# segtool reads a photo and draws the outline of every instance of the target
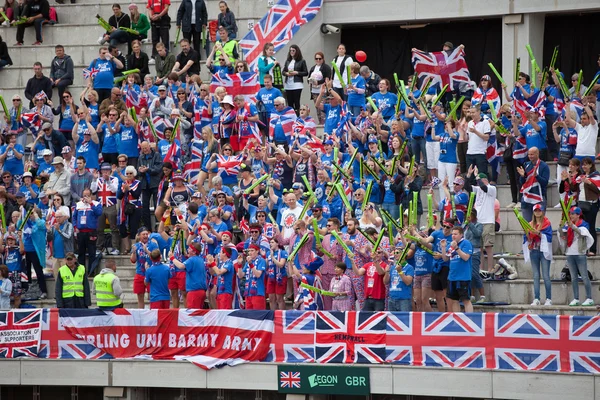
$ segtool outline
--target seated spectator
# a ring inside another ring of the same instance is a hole
[[[12,65],[12,60],[8,52],[8,50],[7,45],[5,41],[4,42],[1,35],[0,37],[0,69],[1,71],[4,67]]]
[[[115,109],[119,115],[123,112],[126,112],[127,110],[126,104],[123,98],[121,90],[118,88],[112,88],[110,93],[110,97],[102,101],[99,108],[99,112],[100,116],[107,115],[110,109]]]
[[[49,19],[50,6],[48,0],[32,0],[27,3],[24,15],[18,15],[27,17],[27,22],[23,24],[19,24],[17,27],[16,41],[17,40],[16,46],[22,46],[24,37],[25,28],[34,25],[36,34],[36,41],[32,45],[41,45],[43,41],[42,32],[42,26],[45,21]]]
[[[128,33],[120,28],[122,27],[131,29],[131,21],[129,15],[123,13],[119,4],[113,4],[112,8],[113,14],[109,19],[108,22],[111,27],[111,29],[104,34],[99,40],[98,42],[101,46],[107,42],[112,46],[117,46],[123,43],[129,43],[130,38]]]
[[[190,43],[188,39],[181,39],[180,44],[182,51],[177,55],[175,64],[173,67],[172,72],[178,74],[180,81],[185,81],[186,76],[200,75],[200,56],[198,52],[190,47]]]
[[[157,53],[153,60],[151,60],[151,64],[155,64],[156,74],[156,79],[155,84],[157,85],[166,84],[167,82],[168,76],[171,72],[176,62],[176,58],[174,54],[169,54],[164,44],[159,42],[156,46],[156,51]]]
[[[5,26],[9,26],[11,22],[13,22],[18,12],[18,8],[19,4],[18,0],[5,0],[4,6],[0,7],[0,11],[4,12],[8,18],[6,21],[3,17],[0,17],[0,23]]]
[[[41,92],[44,92],[50,101],[52,97],[52,82],[49,77],[44,76],[43,71],[43,65],[39,62],[35,62],[33,66],[34,76],[28,80],[25,90],[25,97],[30,101],[29,108],[33,108],[34,105],[33,100],[36,95]]]
[[[219,1],[219,8],[220,12],[218,16],[218,26],[223,28],[227,31],[229,39],[236,39],[238,30],[234,13],[229,10],[228,4],[224,1]]]
[[[132,52],[127,58],[127,67],[129,70],[134,69],[140,69],[139,75],[142,80],[144,79],[146,75],[150,74],[149,67],[149,58],[147,54],[141,51],[141,42],[135,39],[131,44]]]
[[[55,56],[51,63],[50,78],[53,87],[57,87],[58,89],[59,98],[62,98],[64,91],[68,86],[73,84],[74,75],[73,68],[73,61],[70,56],[65,54],[64,46],[58,44],[55,48]]]

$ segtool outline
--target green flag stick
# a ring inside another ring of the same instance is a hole
[[[422,88],[421,92],[417,100],[418,101],[419,101],[424,98],[424,97],[429,89],[430,86],[433,79],[429,77],[427,81]]]
[[[21,17],[20,17],[15,21],[11,23],[11,26],[16,26],[24,24],[28,22],[28,18],[23,16]]]
[[[528,43],[526,46],[527,51],[528,51],[532,66],[532,75],[536,73],[537,72],[541,72],[541,71],[537,63],[532,50],[531,46]]]
[[[408,222],[409,226],[412,225],[414,225],[413,220],[413,201],[411,200],[409,201],[408,216]]]
[[[419,99],[419,103],[423,109],[427,117],[430,121],[432,120],[432,116],[427,107],[424,103],[423,100]]]
[[[377,106],[375,104],[371,97],[367,97],[367,101],[371,107],[372,107],[374,112],[378,112],[379,110]]]
[[[347,80],[347,85],[351,85],[352,84],[351,69],[350,65],[348,65],[346,66]]]
[[[347,179],[352,179],[352,177],[345,171],[335,163],[333,163],[334,168],[338,171],[338,173],[345,177]]]
[[[373,162],[387,175],[390,176],[390,175],[386,169],[376,158],[372,158]]]
[[[249,187],[243,192],[248,195],[249,194],[258,186],[263,182],[271,176],[268,174],[266,174],[262,176],[257,180]]]
[[[381,229],[377,239],[373,246],[372,254],[373,254],[377,251],[380,246],[382,240],[385,235],[385,231],[386,231],[382,226],[382,229]]]
[[[156,143],[160,142],[153,124],[151,116],[148,116],[146,120]]]
[[[367,163],[363,161],[360,162],[363,164],[363,169],[367,171],[366,172],[373,176],[373,178],[377,178],[377,175],[373,169],[371,169]]]
[[[267,215],[269,219],[273,225],[277,225],[276,221],[272,215],[271,213],[267,213]]]
[[[323,254],[328,256],[329,258],[333,258],[333,255],[324,249],[322,245],[322,239],[321,237],[316,219],[312,218],[312,223],[315,239],[317,249],[319,249]]]
[[[566,221],[568,221],[568,217],[569,217],[567,209],[563,199],[562,200],[562,196],[559,201],[562,211],[561,225]]]
[[[410,103],[410,101],[406,92],[406,88],[403,80],[400,80],[400,86],[399,90],[402,99],[405,103],[407,107]]]
[[[1,95],[0,98],[0,104],[2,105],[3,111],[8,121],[9,126],[11,123],[11,116],[8,109],[4,99]]]
[[[0,203],[0,215],[2,226],[3,231],[7,230],[6,229],[6,220],[5,215],[4,204]]]
[[[396,262],[396,266],[399,265],[403,263],[406,257],[409,250],[410,250],[410,246],[406,243],[405,242],[405,246],[400,256]]]
[[[416,225],[418,221],[418,215],[417,217],[418,209],[418,192],[413,192],[413,219],[414,225]]]
[[[348,167],[346,168],[352,168],[354,162],[357,156],[358,152],[358,147],[354,152],[348,163]]]
[[[178,46],[179,42],[179,40],[181,32],[181,27],[179,27],[176,32],[176,35],[175,40],[173,46],[175,49]]]
[[[362,159],[359,163],[359,182],[362,182],[363,180],[363,164]]]
[[[4,11],[0,10],[0,17],[1,15],[4,21],[2,22],[6,22],[11,20],[7,16]]]
[[[310,196],[306,201],[300,214],[299,219],[303,219],[306,214],[311,206],[311,202],[313,202],[313,200],[316,204],[316,198],[312,196]]]
[[[342,78],[339,68],[335,62],[332,62],[332,66],[335,72],[336,76],[340,82],[343,88],[347,87],[346,86],[346,84]]]
[[[307,175],[302,175],[302,178],[308,192],[310,197],[315,197],[316,200],[316,196],[312,189],[311,185],[306,176]]]
[[[359,232],[368,241],[374,246],[376,242],[374,239],[373,239],[368,235],[360,228],[357,228]]]
[[[578,75],[578,79],[576,87],[576,96],[579,97],[582,80],[583,74],[583,72],[581,68]]]
[[[458,109],[461,105],[464,100],[465,100],[465,96],[461,96],[459,99],[452,108],[449,114],[449,118],[456,118],[456,114]]]
[[[112,28],[112,26],[104,19],[98,14],[96,16],[98,24],[106,31],[109,32]]]
[[[137,115],[134,108],[130,108],[129,107],[128,112],[133,121],[137,124],[138,122]]]
[[[435,105],[440,102],[443,97],[445,94],[448,88],[448,84],[446,84],[442,89],[438,95],[437,95],[436,99],[433,104],[434,105]]]
[[[201,33],[201,38],[202,48],[204,48],[206,47],[207,33],[206,29],[203,29]]]
[[[418,76],[414,74],[410,89],[410,93],[413,93],[415,89],[418,80]]]
[[[29,219],[34,207],[31,207],[27,212],[25,217],[22,221],[18,229],[18,231],[22,231],[26,223]]]
[[[139,36],[139,32],[136,30],[130,28],[124,27],[119,27],[118,29],[126,32],[134,36]]]
[[[305,283],[301,283],[300,286],[309,290],[320,294],[324,296],[332,297],[336,297],[341,295],[341,294],[314,287]]]
[[[388,238],[390,243],[390,247],[394,248],[394,237],[393,233],[392,222],[388,222],[387,225]]]
[[[520,59],[518,56],[516,60],[515,73],[515,82],[518,82],[519,78],[520,68]]]
[[[398,221],[400,226],[399,227],[400,230],[404,229],[403,228],[404,219],[403,211],[403,207],[401,203],[399,206],[399,209],[400,217]]]
[[[487,64],[488,65],[494,74],[497,78],[502,84],[506,85],[505,81],[504,80],[500,74],[491,62]]]
[[[600,77],[600,74],[596,74],[596,75],[587,88],[583,95],[583,97],[585,97],[589,95],[593,89],[593,87],[598,81]]]
[[[399,223],[395,220],[394,219],[386,210],[382,208],[380,211],[381,211],[382,215],[385,215],[387,219],[393,223],[397,229],[401,230],[402,228]]]
[[[307,242],[309,238],[309,234],[308,232],[304,234],[304,235],[288,256],[287,260],[293,261],[296,256],[298,252]]]
[[[408,234],[407,234],[405,235],[404,235],[406,239],[409,239],[415,242],[416,245],[420,248],[432,255],[436,254],[435,253],[434,251],[423,245],[419,242],[418,238]]]
[[[467,213],[465,217],[465,221],[464,222],[466,223],[468,218],[470,217],[472,209],[474,204],[475,198],[475,192],[471,192],[470,195],[467,211]]]
[[[428,228],[430,228],[434,225],[433,210],[433,195],[431,194],[427,194],[428,208]]]
[[[374,182],[375,181],[371,180],[368,185],[366,190],[364,200],[363,198],[363,203],[361,207],[361,210],[364,211],[369,201]]]
[[[411,159],[410,166],[409,164],[408,176],[412,176],[415,164],[415,155],[413,155]]]
[[[343,203],[347,210],[352,210],[352,207],[348,199],[346,194],[343,189],[341,184],[339,183],[335,185],[335,188],[340,196]]]
[[[558,78],[559,82],[559,87],[563,93],[563,95],[565,99],[569,99],[571,98],[569,90],[564,80],[561,75],[559,70],[557,68],[556,73],[556,77]]]
[[[354,258],[354,254],[349,248],[336,231],[332,231],[331,234],[345,251],[347,254],[349,258]]]
[[[22,104],[20,104],[17,109],[16,116],[16,122],[19,123],[21,122],[22,106]]]

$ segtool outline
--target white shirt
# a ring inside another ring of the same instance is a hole
[[[578,123],[576,124],[575,129],[577,132],[577,144],[575,154],[577,156],[591,156],[594,160],[596,152],[596,143],[598,136],[598,126],[595,121],[584,127]]]
[[[474,207],[477,212],[477,217],[478,221],[482,224],[495,224],[495,213],[494,206],[496,198],[497,192],[497,188],[491,185],[487,185],[487,193],[477,186],[473,186],[476,196],[475,200]]]
[[[488,120],[483,118],[480,122],[476,123],[474,121],[470,121],[467,126],[468,140],[468,145],[467,154],[475,155],[480,154],[486,154],[487,150],[487,139],[482,139],[476,134],[471,132],[470,130],[473,126],[480,133],[485,134],[485,133],[489,134],[491,132],[491,128]]]
[[[347,66],[351,65],[353,62],[352,58],[349,55],[344,64],[342,62],[346,56],[338,56],[332,61],[338,66],[342,79],[347,80],[346,74]],[[333,87],[336,88],[341,89],[342,87],[341,83],[335,71],[332,65],[333,83]]]
[[[286,239],[290,237],[294,234],[294,226],[300,215],[302,211],[302,207],[297,204],[293,210],[289,208],[285,209],[281,215],[281,233],[283,238]]]
[[[287,90],[299,90],[303,89],[304,86],[302,82],[294,82],[295,76],[292,75],[285,78],[284,89]],[[294,71],[295,65],[295,61],[293,58],[288,64],[288,72],[290,72]]]
[[[319,94],[320,92],[320,86],[316,85],[311,85],[311,93],[314,93]],[[321,66],[319,65],[315,65],[313,71],[313,75],[315,72],[319,72],[321,70]]]

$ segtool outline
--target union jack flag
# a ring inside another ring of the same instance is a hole
[[[280,371],[280,388],[296,388],[301,389],[301,372],[288,372]]]
[[[299,145],[301,146],[310,141],[312,137],[316,137],[316,122],[312,117],[308,116],[304,119],[298,116],[294,122],[292,130],[294,135],[298,140]]]
[[[273,43],[276,52],[285,46],[299,29],[303,25],[312,20],[320,10],[322,5],[323,0],[279,0],[239,43],[241,49],[244,54],[244,59],[253,67],[262,53],[263,46],[268,42]]]
[[[202,129],[206,126],[210,126],[212,122],[212,116],[208,112],[208,105],[206,100],[198,99],[194,105],[194,122],[193,127],[194,131],[194,139],[199,140],[197,141],[203,140],[202,135]]]
[[[292,136],[295,121],[297,120],[297,116],[295,112],[292,108],[288,106],[283,110],[281,114],[275,112],[270,115],[269,131],[269,135],[272,140],[274,137],[274,133],[275,129],[278,125],[282,128],[285,135],[288,139]]]
[[[23,113],[21,116],[21,123],[25,129],[29,129],[34,136],[36,136],[41,128],[42,122],[38,114],[34,112],[27,113]]]
[[[173,164],[171,165],[176,166],[176,167],[180,165],[181,153],[181,148],[178,140],[173,140],[165,156],[164,161],[165,162],[169,162]]]
[[[241,154],[237,156],[223,156],[217,153],[216,159],[219,172],[223,172],[229,175],[235,175],[239,174],[240,166],[243,160],[243,155]]]
[[[84,80],[91,78],[93,79],[98,73],[99,71],[99,69],[93,67],[89,69],[83,69],[83,76]]]
[[[386,358],[386,351],[385,346],[387,313],[383,312],[332,312],[318,311],[316,315],[315,344],[315,355],[317,363],[383,363]]]
[[[210,86],[211,93],[214,93],[217,87],[221,86],[226,89],[228,94],[234,97],[237,95],[243,95],[246,99],[246,101],[254,101],[256,93],[260,90],[260,84],[258,78],[258,73],[248,72],[244,72],[236,74],[228,74],[224,71],[220,71],[216,74],[213,74]]]
[[[164,132],[167,127],[173,127],[173,124],[167,119],[159,116],[155,116],[153,117],[152,118],[152,122],[155,129],[157,135],[159,139],[165,139]]]
[[[461,83],[467,83],[471,81],[468,67],[464,58],[465,53],[462,47],[457,47],[449,56],[447,52],[436,52],[430,53],[418,50],[412,51],[412,64],[415,72],[420,80],[424,81],[428,78],[432,79],[431,84],[432,88],[437,85],[441,88],[447,83],[452,90],[456,90]]]
[[[30,311],[6,311],[0,312],[0,358],[37,357],[41,334],[41,309]]]
[[[126,107],[129,108],[135,108],[136,113],[139,113],[141,107],[143,106],[142,101],[142,95],[132,88],[128,88],[126,91]]]
[[[600,316],[595,316],[591,318],[576,316],[570,317],[569,332],[569,339],[572,341],[576,340],[586,342],[592,344],[595,342],[597,347],[600,337]],[[600,351],[593,352],[581,351],[571,351],[570,364],[570,371],[575,372],[593,373],[597,374],[600,373]]]
[[[515,97],[514,95],[513,104],[513,111],[520,113],[524,121],[527,117],[526,113],[533,109],[537,109],[541,111],[541,116],[545,115],[545,108],[543,108],[543,104],[545,103],[546,97],[544,92],[539,90],[526,100],[519,91]]]
[[[203,158],[201,144],[193,139],[191,146],[191,160],[185,165],[184,170],[184,178],[188,181],[190,185],[197,185],[200,171],[202,166]]]
[[[350,131],[349,123],[351,114],[350,113],[346,102],[342,102],[340,115],[340,119],[337,128],[333,132],[339,137],[341,137]]]
[[[118,186],[118,178],[110,176],[108,183],[103,177],[99,177],[97,181],[97,197],[100,201],[103,207],[109,207],[113,205],[117,204],[117,199],[116,192],[113,192],[110,188],[112,184],[113,188]]]
[[[249,234],[249,226],[248,221],[244,218],[242,218],[239,226],[245,236]]]
[[[541,187],[537,180],[537,171],[539,167],[541,160],[538,160],[531,170],[527,173],[527,177],[524,184],[522,185],[521,192],[523,195],[523,201],[530,204],[534,204],[541,203],[543,200]]]
[[[315,311],[280,310],[275,312],[274,327],[274,333],[267,358],[262,361],[269,362],[288,362],[292,363],[309,362],[314,362],[314,341],[315,319]]]
[[[93,345],[88,343],[84,340],[76,338],[66,331],[60,318],[58,309],[44,309],[42,316],[42,330],[40,346],[38,354],[38,358],[54,359],[113,359],[110,355]]]
[[[473,95],[471,100],[473,105],[481,104],[485,104],[487,107],[487,102],[490,101],[493,103],[494,109],[496,113],[499,111],[501,104],[501,100],[499,95],[497,91],[492,87],[484,92],[482,87],[478,87],[475,91]]]

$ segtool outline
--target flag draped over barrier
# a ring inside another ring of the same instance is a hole
[[[69,310],[46,309],[38,310],[0,312],[0,358],[31,357],[58,359],[100,359],[144,357],[155,359],[185,359],[205,369],[254,361],[298,363],[394,364],[412,366],[558,372],[600,373],[600,317],[556,315],[473,313],[329,312],[323,311],[187,310],[119,310],[112,312],[97,310]],[[35,330],[41,327],[41,335],[35,337]]]

